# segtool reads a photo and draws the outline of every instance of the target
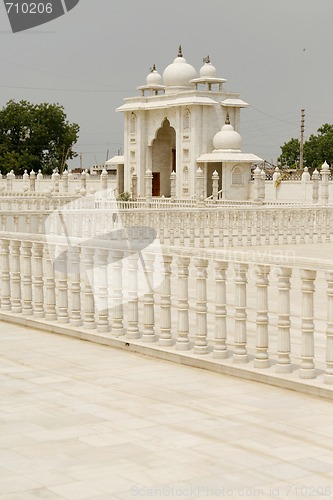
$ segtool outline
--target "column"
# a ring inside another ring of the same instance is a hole
[[[327,205],[329,196],[329,190],[328,192],[329,186],[329,177],[330,173],[329,166],[326,161],[325,161],[321,168],[321,195],[322,203],[323,205]]]
[[[290,319],[290,290],[291,286],[290,281],[292,270],[289,268],[283,267],[279,267],[277,271],[278,275],[278,320],[277,324],[278,330],[278,348],[276,370],[277,373],[290,373],[291,369],[290,350],[291,352],[290,333],[290,328],[291,324]]]
[[[316,275],[316,271],[301,269],[302,291],[302,309],[301,332],[302,337],[301,340],[301,355],[300,378],[309,379],[315,378],[314,351],[314,293],[315,289],[314,282]]]
[[[164,278],[163,282],[161,286],[160,303],[161,310],[160,313],[160,331],[159,344],[166,347],[173,345],[173,341],[171,331],[171,276],[172,270],[171,268],[173,259],[171,255],[163,254],[164,264]]]
[[[20,253],[21,241],[17,240],[13,240],[11,243],[11,297],[11,312],[18,314],[22,312],[21,289],[21,280],[20,257]]]
[[[32,243],[29,241],[22,241],[22,254],[23,258],[22,275],[22,310],[23,314],[29,316],[33,314],[32,299],[32,268],[31,264],[32,252]]]
[[[11,296],[10,275],[9,244],[9,240],[5,239],[2,239],[1,242],[2,267],[1,280],[2,280],[1,287],[1,309],[5,311],[11,311]]]
[[[58,249],[59,255],[57,259],[56,273],[57,277],[56,281],[58,294],[58,299],[57,303],[58,307],[57,314],[57,318],[58,322],[64,324],[69,323],[68,306],[68,265],[69,251],[67,245],[59,245]]]
[[[132,339],[136,339],[140,338],[138,323],[138,258],[137,254],[129,255],[128,262],[128,319],[127,338]]]
[[[247,337],[246,322],[247,318],[246,307],[246,292],[247,276],[248,264],[238,263],[235,266],[235,271],[236,273],[235,280],[235,348],[233,358],[233,363],[245,363],[248,361],[247,348]]]
[[[212,179],[212,194],[213,202],[217,202],[218,198],[218,193],[219,177],[218,173],[216,170],[213,172]]]
[[[317,169],[315,169],[312,175],[312,187],[313,189],[312,194],[313,204],[317,204],[318,203],[319,195],[319,177],[320,177],[319,173]]]
[[[226,297],[226,278],[228,263],[224,261],[216,260],[215,263],[215,276],[216,288],[215,311],[215,340],[214,344],[213,357],[216,358],[224,359],[228,357],[226,342],[227,338],[227,320]]]
[[[152,198],[152,186],[153,176],[152,171],[148,169],[145,174],[145,195],[146,201],[147,203],[151,202]]]
[[[155,256],[152,254],[145,253],[142,265],[144,265],[145,283],[146,292],[144,295],[144,326],[142,338],[143,341],[149,343],[156,341],[155,328],[154,305],[154,281],[153,283],[154,264]]]
[[[112,334],[118,337],[124,335],[123,314],[124,291],[123,286],[123,264],[124,252],[120,251],[111,251],[112,267],[112,296],[113,300],[112,317]]]
[[[171,198],[173,201],[176,197],[176,172],[172,171],[171,175],[170,176],[170,190]]]
[[[208,259],[196,258],[195,257],[194,262],[196,269],[196,333],[194,349],[194,354],[208,354],[207,331],[207,275]]]
[[[327,367],[324,376],[324,382],[327,384],[333,384],[333,271],[327,271],[325,275],[327,283],[327,316],[326,339],[326,357]]]
[[[34,316],[37,318],[45,318],[44,303],[44,292],[43,269],[43,248],[44,244],[41,242],[35,242],[34,245],[35,277],[34,275]]]
[[[187,257],[178,257],[177,261],[178,269],[178,289],[179,293],[178,302],[178,337],[176,343],[176,350],[190,350],[189,333],[189,315],[188,292],[188,287],[189,267],[190,259]]]
[[[96,251],[97,263],[97,267],[94,268],[94,279],[95,301],[97,308],[98,317],[97,326],[97,331],[101,333],[106,333],[110,331],[109,319],[108,312],[108,272],[107,268],[108,260],[108,250],[100,248]]]
[[[94,285],[93,280],[94,256],[94,248],[83,248],[83,259],[85,271],[84,294],[84,321],[83,326],[88,329],[95,329],[96,325],[95,320],[95,310],[94,293],[93,289]]]
[[[256,279],[257,295],[257,306],[256,329],[256,352],[254,362],[254,368],[265,368],[269,367],[268,344],[268,325],[269,321],[268,314],[268,285],[269,283],[268,276],[270,268],[264,265],[258,265],[256,268],[257,281]]]
[[[81,310],[81,291],[80,262],[80,254],[81,250],[80,247],[76,247],[72,246],[70,249],[69,255],[71,271],[70,294],[71,298],[70,321],[71,325],[77,327],[82,325]]]
[[[53,261],[51,257],[53,252],[53,248],[48,245],[45,245],[44,250],[45,274],[45,285],[46,289],[45,306],[45,319],[48,321],[54,321],[57,319],[56,308],[55,279]]]

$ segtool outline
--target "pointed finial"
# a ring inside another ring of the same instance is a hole
[[[204,64],[208,64],[212,61],[210,61],[210,57],[208,54],[207,56],[203,58],[203,62]]]
[[[151,73],[157,70],[156,68],[156,64],[152,64],[154,65],[150,68],[150,71]]]
[[[230,121],[229,112],[227,111],[225,124],[228,125],[230,125]]]
[[[183,57],[182,48],[181,44],[180,46],[179,44],[178,57]]]

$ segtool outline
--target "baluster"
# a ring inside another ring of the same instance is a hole
[[[253,227],[254,227],[252,219],[253,213],[252,211],[248,210],[249,211],[245,212],[246,221],[246,225],[247,231],[246,229],[247,239],[247,246],[251,246],[252,244],[252,235]]]
[[[80,271],[80,247],[74,247],[74,246],[70,248],[69,257],[71,270],[70,294],[71,298],[70,321],[72,325],[77,327],[82,325],[81,310],[81,289],[80,282],[81,284]]]
[[[195,237],[196,219],[196,215],[193,213],[187,214],[189,213],[186,214],[187,218],[187,222],[189,223],[190,235],[190,247],[195,247]]]
[[[14,232],[16,232],[16,234],[19,230],[19,219],[18,215],[14,215],[13,217],[14,225]],[[30,231],[25,231],[28,232]]]
[[[51,257],[54,251],[53,248],[48,245],[45,245],[44,250],[45,274],[46,299],[45,310],[45,319],[48,321],[54,321],[57,319],[56,308],[55,279],[53,261]]]
[[[188,287],[189,267],[190,259],[186,257],[178,257],[177,261],[178,269],[178,288],[179,292],[178,303],[178,335],[176,343],[176,350],[190,350],[189,333],[189,315],[188,292]]]
[[[37,318],[44,318],[45,314],[44,309],[44,293],[43,270],[43,242],[35,242],[34,245],[35,274],[34,279],[34,316]]]
[[[18,314],[22,312],[21,289],[21,281],[20,258],[20,252],[21,242],[18,240],[13,240],[11,243],[11,254],[12,267],[11,276],[11,311]]]
[[[309,212],[309,243],[313,243],[314,239],[314,212],[315,211],[311,210]]]
[[[220,212],[217,212],[217,222],[218,226],[219,242],[218,241],[219,246],[223,247],[224,246],[224,242],[225,222],[225,215],[224,211]]]
[[[140,338],[138,323],[138,258],[137,253],[129,256],[128,261],[128,319],[127,338],[132,339],[136,339]]]
[[[290,279],[292,272],[291,268],[282,267],[278,267],[278,324],[277,322],[278,329],[278,352],[276,368],[276,373],[291,373],[291,368],[290,351],[291,347],[290,340],[290,287],[291,289]]]
[[[326,339],[326,357],[327,367],[324,376],[324,382],[327,384],[333,384],[333,271],[327,271],[325,276],[327,281],[327,316]]]
[[[163,256],[164,262],[164,279],[161,286],[160,301],[160,306],[161,310],[160,315],[160,331],[159,344],[162,346],[169,346],[173,345],[173,341],[171,331],[171,278],[172,268],[171,270],[172,262],[172,256],[164,254]]]
[[[237,227],[237,242],[238,246],[242,246],[243,242],[243,236],[242,232],[243,228],[242,222],[243,223],[242,217],[242,213],[241,211],[237,211],[236,213]]]
[[[95,303],[98,315],[97,327],[97,331],[101,333],[106,333],[110,331],[109,319],[108,310],[108,272],[107,268],[108,260],[108,250],[99,248],[96,253],[97,267],[94,268],[94,281],[95,299]]]
[[[329,209],[325,209],[325,225],[326,237],[325,239],[326,243],[330,243],[331,235],[331,227],[330,214],[331,210]]]
[[[216,260],[215,263],[216,298],[215,303],[215,338],[213,354],[214,358],[221,358],[223,359],[228,357],[226,342],[227,338],[227,320],[226,297],[226,273],[228,266],[227,262]]]
[[[10,282],[9,259],[9,240],[2,239],[1,242],[2,269],[1,276],[1,309],[4,311],[11,311],[11,295]]]
[[[154,282],[153,278],[154,268],[154,264],[155,256],[152,254],[144,253],[144,260],[145,287],[146,291],[144,295],[144,326],[142,338],[143,341],[149,343],[156,341],[155,329],[154,302]]]
[[[93,277],[94,261],[94,248],[84,248],[83,253],[83,259],[85,270],[84,293],[84,319],[83,326],[88,329],[92,329],[96,328],[95,317],[94,287]]]
[[[196,258],[194,262],[196,269],[196,333],[194,349],[194,354],[208,354],[207,331],[207,275],[208,259]]]
[[[301,345],[301,355],[300,378],[310,379],[315,378],[314,351],[314,297],[313,297],[315,289],[314,282],[316,275],[316,271],[311,270],[301,269],[302,291],[302,313],[301,332],[302,336]]]
[[[263,212],[260,210],[259,210],[255,212],[256,222],[256,245],[261,245],[261,241],[263,230]]]
[[[270,237],[271,219],[271,212],[269,211],[263,213],[264,219],[264,231],[265,245],[269,245],[270,243]]]
[[[233,242],[234,226],[234,216],[233,212],[230,211],[229,214],[229,219],[227,227],[228,235],[228,244],[229,246],[233,246]]]
[[[257,294],[257,306],[256,329],[256,352],[254,362],[254,368],[265,368],[269,367],[268,344],[268,325],[269,321],[268,314],[268,286],[269,282],[268,278],[269,270],[269,266],[259,265],[256,267],[257,281],[256,279]]]
[[[23,314],[29,316],[33,314],[32,299],[32,268],[31,264],[32,250],[32,243],[28,241],[23,241],[22,244],[23,266],[22,267],[22,310]]]
[[[112,296],[113,300],[112,317],[112,334],[118,337],[124,335],[123,314],[123,303],[124,299],[123,294],[124,293],[123,286],[123,263],[124,253],[121,251],[111,251],[112,265]]]
[[[57,318],[58,322],[64,324],[69,322],[68,309],[68,261],[69,251],[67,245],[59,245],[58,250],[57,265],[55,270],[57,277],[56,281],[58,293],[58,303]]]
[[[283,244],[287,244],[288,242],[288,235],[289,221],[288,212],[287,210],[283,210],[282,225],[282,234],[283,232],[282,242]]]
[[[234,318],[235,320],[235,348],[233,358],[233,363],[246,363],[248,360],[247,347],[247,337],[246,322],[247,318],[246,307],[246,292],[247,276],[248,264],[238,263],[235,266],[236,275],[235,276],[235,314]]]

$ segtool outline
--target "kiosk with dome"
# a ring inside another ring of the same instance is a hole
[[[199,166],[204,172],[204,197],[212,195],[212,175],[216,171],[219,177],[219,188],[223,199],[248,199],[248,184],[251,174],[251,165],[262,160],[253,154],[241,153],[241,138],[239,134],[240,120],[240,109],[248,106],[237,93],[225,91],[223,86],[226,80],[217,76],[217,71],[207,56],[198,75],[194,67],[187,63],[179,46],[178,57],[163,71],[163,77],[159,74],[154,64],[147,78],[146,84],[137,88],[141,95],[125,99],[124,104],[116,110],[124,113],[124,156],[111,159],[108,163],[116,166],[118,173],[118,192],[131,191],[133,173],[138,177],[137,188],[138,196],[145,196],[146,185],[145,178],[147,171],[152,173],[152,195],[169,197],[171,193],[171,173],[176,179],[176,198],[185,198],[194,196],[196,191],[196,173]]]

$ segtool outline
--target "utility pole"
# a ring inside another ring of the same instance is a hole
[[[301,129],[300,148],[300,162],[299,166],[302,171],[303,169],[303,159],[304,141],[304,131],[305,115],[305,111],[303,108],[301,111]]]

